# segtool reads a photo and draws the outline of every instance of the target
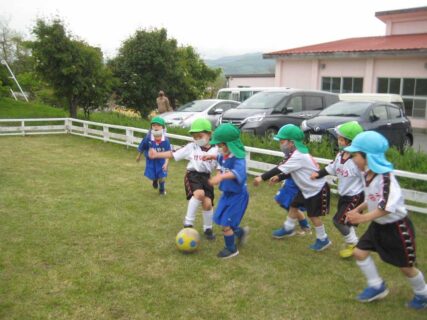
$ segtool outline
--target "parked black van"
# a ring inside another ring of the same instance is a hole
[[[236,108],[228,110],[220,117],[219,123],[232,123],[238,126],[242,132],[249,132],[258,135],[271,135],[276,134],[281,127],[286,124],[294,124],[300,127],[301,121],[314,117],[321,111],[330,105],[339,101],[338,95],[330,92],[295,89],[270,89],[256,94],[246,100]]]

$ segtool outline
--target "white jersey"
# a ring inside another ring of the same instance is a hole
[[[282,164],[278,166],[279,170],[286,174],[290,174],[292,178],[301,191],[303,195],[306,199],[314,196],[320,192],[326,182],[325,177],[318,179],[312,180],[310,177],[313,172],[319,170],[319,166],[313,157],[309,154],[304,154],[296,150],[295,150],[286,161]]]
[[[173,152],[173,156],[176,161],[185,159],[189,161],[187,166],[187,170],[191,171],[195,171],[205,173],[212,173],[216,169],[218,165],[216,160],[202,160],[203,156],[210,155],[218,155],[218,146],[212,146],[208,148],[200,147],[195,142],[191,142],[183,147]]]
[[[375,222],[382,224],[392,223],[401,219],[407,216],[407,211],[404,205],[404,199],[399,185],[396,179],[392,173],[388,173],[384,174],[378,174],[368,183],[365,178],[365,202],[367,203],[369,212],[378,208],[386,211],[389,213],[382,217],[375,219]]]
[[[360,171],[350,156],[348,159],[343,159],[344,152],[339,152],[334,161],[324,168],[331,175],[337,176],[338,180],[338,192],[340,196],[353,196],[363,192],[364,188],[364,176],[362,171]]]

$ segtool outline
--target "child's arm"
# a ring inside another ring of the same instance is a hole
[[[209,179],[209,184],[213,186],[216,185],[217,185],[223,180],[234,179],[236,178],[235,174],[231,171],[224,173],[219,173],[213,177]]]
[[[277,168],[279,167],[275,167],[270,170],[266,172],[259,176],[255,177],[253,182],[254,186],[258,186],[262,181],[270,180],[271,178],[280,174],[281,172],[281,170]]]
[[[138,152],[137,159],[136,157],[136,162],[140,162],[142,154],[142,152]]]
[[[168,157],[165,161],[164,165],[162,167],[163,171],[167,171],[168,169],[169,159]]]
[[[376,208],[376,209],[365,214],[361,214],[360,212],[356,211],[357,208],[347,213],[346,217],[346,221],[347,221],[353,224],[358,224],[362,223],[369,222],[376,219],[386,215],[388,214],[388,212],[379,208]]]
[[[157,152],[154,148],[150,148],[148,154],[150,159],[168,159],[173,157],[173,152],[171,151]]]

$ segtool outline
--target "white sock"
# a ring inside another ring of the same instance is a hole
[[[205,232],[206,230],[207,229],[212,229],[213,219],[213,211],[212,209],[208,211],[203,210],[203,228]]]
[[[202,202],[194,197],[193,197],[189,200],[188,205],[187,212],[184,221],[184,225],[194,225],[196,217],[196,213],[201,203]]]
[[[369,287],[375,287],[373,288],[379,289],[382,283],[383,283],[383,279],[379,276],[377,269],[373,260],[369,255],[365,260],[360,261],[356,260],[356,262],[365,276]]]
[[[322,224],[321,226],[317,227],[315,227],[316,235],[317,239],[321,240],[325,240],[327,237],[327,236],[324,225]]]
[[[354,227],[350,227],[350,233],[348,235],[344,236],[345,242],[348,244],[354,244],[354,245],[358,243],[358,238],[356,234],[355,229]]]
[[[288,231],[295,229],[295,224],[296,226],[297,219],[292,219],[294,218],[287,217],[286,221],[284,223],[284,228],[287,232]]]
[[[425,282],[424,277],[421,271],[419,271],[417,275],[415,277],[411,278],[408,277],[408,279],[415,294],[427,297],[427,286]]]

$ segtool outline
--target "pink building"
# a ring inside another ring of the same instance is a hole
[[[427,129],[427,7],[416,8],[388,11],[376,12],[375,16],[386,24],[386,36],[353,38],[273,52],[264,54],[264,58],[276,59],[275,86],[322,90],[340,93],[354,92],[365,93],[391,93],[400,94],[404,99],[406,113],[410,118],[414,128]]]

